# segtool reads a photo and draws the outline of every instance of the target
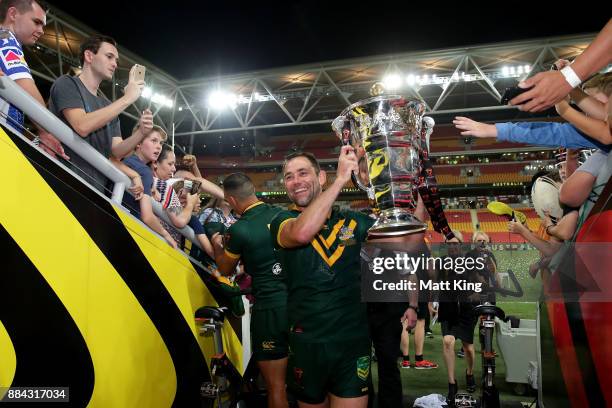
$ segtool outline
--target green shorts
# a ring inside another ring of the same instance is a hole
[[[253,310],[251,318],[251,330],[253,354],[252,358],[256,361],[276,360],[287,357],[288,353],[288,330],[287,309],[284,307],[264,310]]]
[[[318,404],[324,401],[328,393],[343,398],[354,398],[363,396],[368,394],[368,386],[370,370],[371,341],[367,338],[357,339],[338,342],[318,343],[311,343],[298,341],[290,337],[290,347],[287,374],[287,385],[299,401],[311,404]]]

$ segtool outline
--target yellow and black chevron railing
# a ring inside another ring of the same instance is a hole
[[[200,383],[210,379],[208,363],[214,351],[212,340],[198,336],[193,317],[195,309],[205,305],[216,305],[223,300],[213,295],[205,272],[181,253],[171,248],[136,219],[89,187],[60,165],[46,156],[21,137],[6,133],[0,128],[0,158],[6,170],[4,181],[5,194],[0,203],[0,243],[2,250],[0,273],[0,387],[69,387],[71,406],[110,407],[171,407],[198,406]],[[236,367],[243,367],[240,322],[231,320],[224,328],[225,349]]]

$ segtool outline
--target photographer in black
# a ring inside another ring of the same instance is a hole
[[[469,279],[475,282],[480,282],[482,290],[478,299],[474,296],[475,301],[479,300],[481,303],[485,301],[495,304],[495,295],[493,289],[501,285],[499,274],[497,272],[497,262],[495,256],[489,249],[490,241],[490,237],[484,232],[478,231],[473,234],[472,241],[474,245],[472,250],[466,253],[465,257],[474,259],[483,258],[484,268],[480,269],[476,268],[471,268]]]

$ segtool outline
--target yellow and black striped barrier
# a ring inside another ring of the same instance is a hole
[[[171,407],[199,406],[199,384],[210,379],[208,364],[214,352],[212,340],[198,335],[193,316],[196,309],[204,305],[217,305],[224,300],[214,296],[205,271],[178,251],[174,250],[137,220],[90,188],[22,138],[0,130],[0,157],[6,171],[3,184],[5,192],[0,202],[0,244],[2,251],[0,274],[0,387],[69,387],[70,406],[109,407]],[[236,367],[243,367],[239,321],[233,320],[223,328],[226,352]]]

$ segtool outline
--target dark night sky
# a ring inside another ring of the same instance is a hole
[[[206,75],[233,73],[339,59],[431,49],[473,45],[539,37],[596,32],[602,28],[609,17],[603,13],[597,14],[587,9],[561,15],[551,15],[539,10],[528,10],[529,2],[502,2],[493,0],[481,7],[462,2],[453,2],[451,7],[441,2],[419,2],[432,7],[412,6],[417,2],[369,1],[328,2],[316,0],[278,3],[262,1],[243,2],[235,1],[165,1],[164,5],[154,2],[115,0],[79,2],[56,1],[54,5],[96,30],[112,36],[123,46],[180,79],[186,79]],[[486,16],[482,10],[490,10]]]

